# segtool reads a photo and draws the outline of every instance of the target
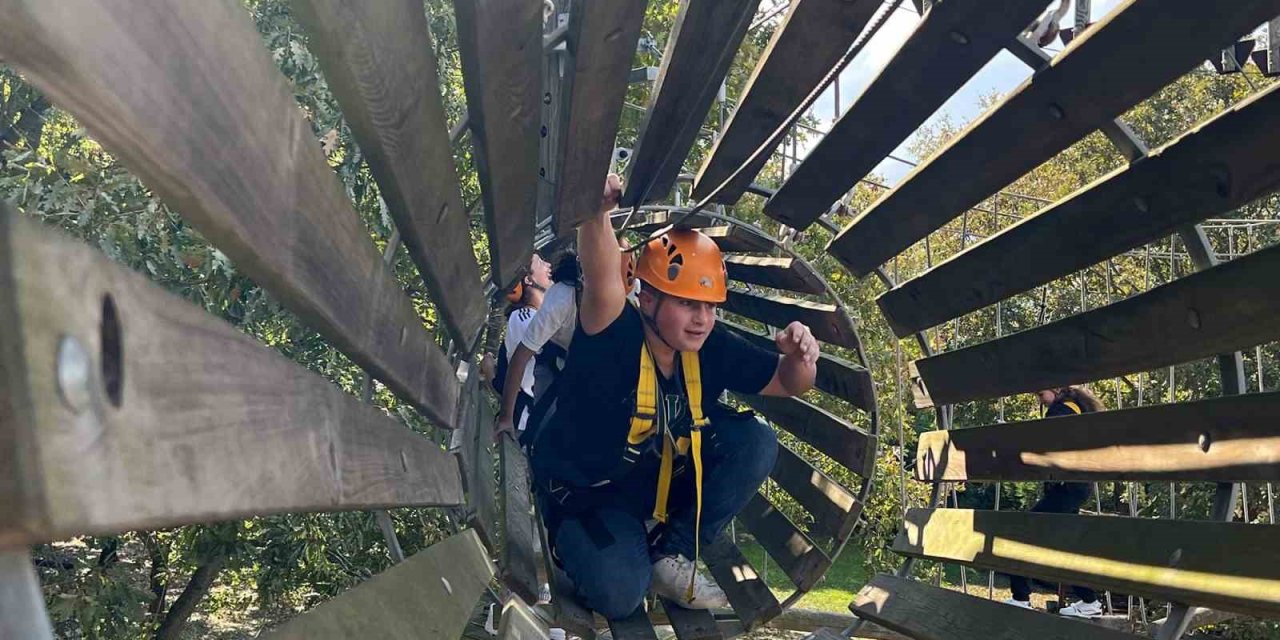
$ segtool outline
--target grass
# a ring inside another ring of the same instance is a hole
[[[850,544],[839,556],[822,581],[796,604],[797,608],[843,613],[847,613],[849,603],[871,577],[860,550]],[[794,592],[794,586],[784,572],[770,559],[766,564],[764,551],[756,542],[743,540],[739,545],[745,555],[758,572],[763,573],[767,583],[780,601]]]

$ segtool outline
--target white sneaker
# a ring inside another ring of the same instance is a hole
[[[724,608],[729,606],[727,596],[713,581],[698,573],[694,562],[682,556],[666,556],[654,562],[650,589],[655,593],[685,608],[696,609]],[[694,579],[693,599],[686,598],[691,577]]]
[[[1058,614],[1064,616],[1080,618],[1095,618],[1101,616],[1103,612],[1103,608],[1100,602],[1096,601],[1092,603],[1078,602],[1074,604],[1058,610]]]
[[[1029,601],[1023,601],[1010,598],[1003,601],[1005,604],[1023,608],[1031,610],[1033,608]]]
[[[551,591],[548,583],[543,583],[540,588],[538,600],[535,604],[549,604],[551,600]]]

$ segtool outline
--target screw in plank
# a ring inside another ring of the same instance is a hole
[[[91,364],[89,354],[79,339],[68,335],[60,339],[56,357],[56,373],[60,393],[65,403],[76,413],[81,413],[89,407],[91,399],[90,383],[91,373]]]

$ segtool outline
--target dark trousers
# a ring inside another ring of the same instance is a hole
[[[610,619],[622,618],[637,610],[649,588],[653,559],[667,555],[681,554],[691,559],[694,555],[695,505],[693,462],[685,458],[683,471],[673,482],[668,503],[669,523],[650,536],[644,522],[651,517],[656,495],[656,474],[641,479],[629,478],[623,490],[610,503],[581,513],[557,518],[553,544],[555,555],[577,588],[577,595],[586,606]],[[718,417],[704,430],[703,461],[703,499],[701,545],[704,550],[741,510],[771,472],[777,456],[777,436],[768,425],[751,415]],[[539,501],[546,508],[548,500]]]
[[[1078,514],[1081,507],[1088,499],[1090,492],[1090,485],[1083,483],[1047,483],[1043,497],[1033,507],[1030,512],[1051,513]],[[1022,601],[1028,601],[1032,590],[1031,582],[1027,577],[1008,575],[1013,598]],[[1088,587],[1073,586],[1072,590],[1075,596],[1085,603],[1092,603],[1098,600],[1097,593]]]

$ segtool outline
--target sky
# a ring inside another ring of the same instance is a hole
[[[848,108],[905,41],[920,19],[909,2],[904,2],[840,76],[840,113]],[[1002,51],[933,114],[925,124],[931,124],[946,115],[956,124],[968,123],[980,114],[979,101],[982,95],[994,93],[1004,96],[1032,75],[1030,68],[1006,51]],[[819,128],[824,130],[830,127],[835,109],[834,89],[829,89],[816,102],[812,113],[820,122]],[[910,165],[887,158],[874,171],[893,185],[910,171]],[[1091,10],[1092,21],[1096,22],[1120,4],[1123,0],[1093,0]],[[909,160],[917,160],[907,152],[908,139],[892,155]],[[1061,24],[1065,27],[1072,24],[1074,11],[1068,11]],[[1051,54],[1063,48],[1059,39],[1047,49]],[[802,157],[809,149],[802,144],[800,151]],[[815,137],[809,146],[817,142]]]

